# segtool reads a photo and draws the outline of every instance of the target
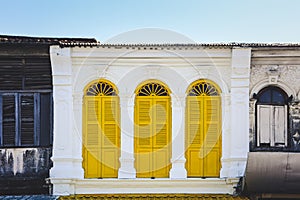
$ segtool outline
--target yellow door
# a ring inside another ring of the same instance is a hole
[[[186,115],[186,163],[186,168],[188,173],[188,177],[219,177],[221,165],[220,159],[221,157],[221,105],[219,93],[214,92],[214,93],[205,92],[205,89],[212,87],[207,81],[201,81],[196,83],[197,87],[192,87],[193,93],[189,93],[187,98]]]
[[[120,149],[120,140],[119,117],[119,100],[118,96],[109,96],[100,95],[96,96],[84,96],[83,123],[83,166],[85,173],[85,178],[117,178],[118,174]]]
[[[157,96],[153,91],[152,95],[142,96],[137,96],[135,104],[135,167],[137,171],[137,178],[160,178],[169,176],[171,152],[171,147],[170,143],[171,137],[171,129],[170,121],[171,123],[170,96]],[[154,89],[157,87],[147,85],[150,87],[147,89]]]

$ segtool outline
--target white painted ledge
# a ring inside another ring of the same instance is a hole
[[[140,193],[171,193],[206,194],[233,194],[234,190],[238,182],[239,178],[229,179],[210,178],[204,179],[199,179],[197,178],[181,180],[159,179],[101,179],[90,179],[76,180],[56,179],[52,178],[51,181],[54,185],[54,189],[53,194],[55,195],[78,194],[113,194]],[[60,190],[64,187],[64,191]],[[68,192],[68,188],[70,189]]]

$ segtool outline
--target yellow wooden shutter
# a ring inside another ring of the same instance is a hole
[[[153,177],[167,177],[170,169],[170,136],[169,132],[170,126],[169,118],[170,112],[168,97],[156,97],[153,101],[153,110],[152,108],[154,118],[153,129],[153,147],[152,145],[153,151]]]
[[[152,114],[151,109],[152,103],[152,99],[148,98],[138,98],[136,99],[135,124],[135,148],[136,158],[135,162],[136,162],[137,177],[143,178],[152,176],[152,159],[153,161],[152,154],[152,140],[151,136],[152,128]]]
[[[84,107],[85,105],[84,126],[84,130],[83,139],[84,143],[83,148],[83,154],[85,173],[85,177],[90,178],[95,177],[99,177],[100,169],[100,165],[101,155],[99,151],[100,145],[101,147],[100,129],[99,125],[100,115],[99,116],[100,110],[100,105],[101,103],[100,98],[96,97],[85,97],[85,102]]]
[[[186,131],[187,129],[186,146],[186,157],[187,161],[186,163],[186,167],[188,170],[188,177],[194,177],[203,176],[203,158],[201,157],[203,153],[203,112],[202,107],[203,109],[203,101],[201,101],[201,97],[188,97],[187,102],[187,113],[186,118],[187,122]]]
[[[217,177],[219,176],[220,168],[220,161],[221,151],[220,140],[221,136],[220,109],[220,101],[219,97],[211,96],[203,97],[205,99],[204,102],[204,139],[204,153],[203,151],[204,155],[203,154],[204,160],[204,176],[207,177]]]
[[[119,106],[118,97],[114,96],[104,96],[106,97],[101,97],[102,101],[102,118],[101,127],[102,132],[101,137],[102,135],[101,154],[102,157],[101,162],[102,163],[101,170],[102,168],[101,177],[104,178],[115,178],[118,176],[119,160],[120,135],[119,124],[119,113],[118,108]]]

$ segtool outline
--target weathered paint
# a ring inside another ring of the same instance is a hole
[[[49,186],[46,182],[46,180],[49,176],[49,170],[52,165],[50,158],[52,154],[52,147],[40,147],[38,148],[6,148],[0,149],[0,176],[2,177],[0,180],[0,194],[8,194],[12,193],[15,194],[20,192],[22,194],[28,194],[49,193]],[[14,190],[10,189],[14,187]],[[34,188],[34,190],[31,189]]]

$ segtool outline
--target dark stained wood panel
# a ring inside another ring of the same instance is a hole
[[[48,57],[28,58],[18,58],[0,57],[0,90],[25,90],[48,89],[52,89],[52,79],[51,66],[50,61]]]

